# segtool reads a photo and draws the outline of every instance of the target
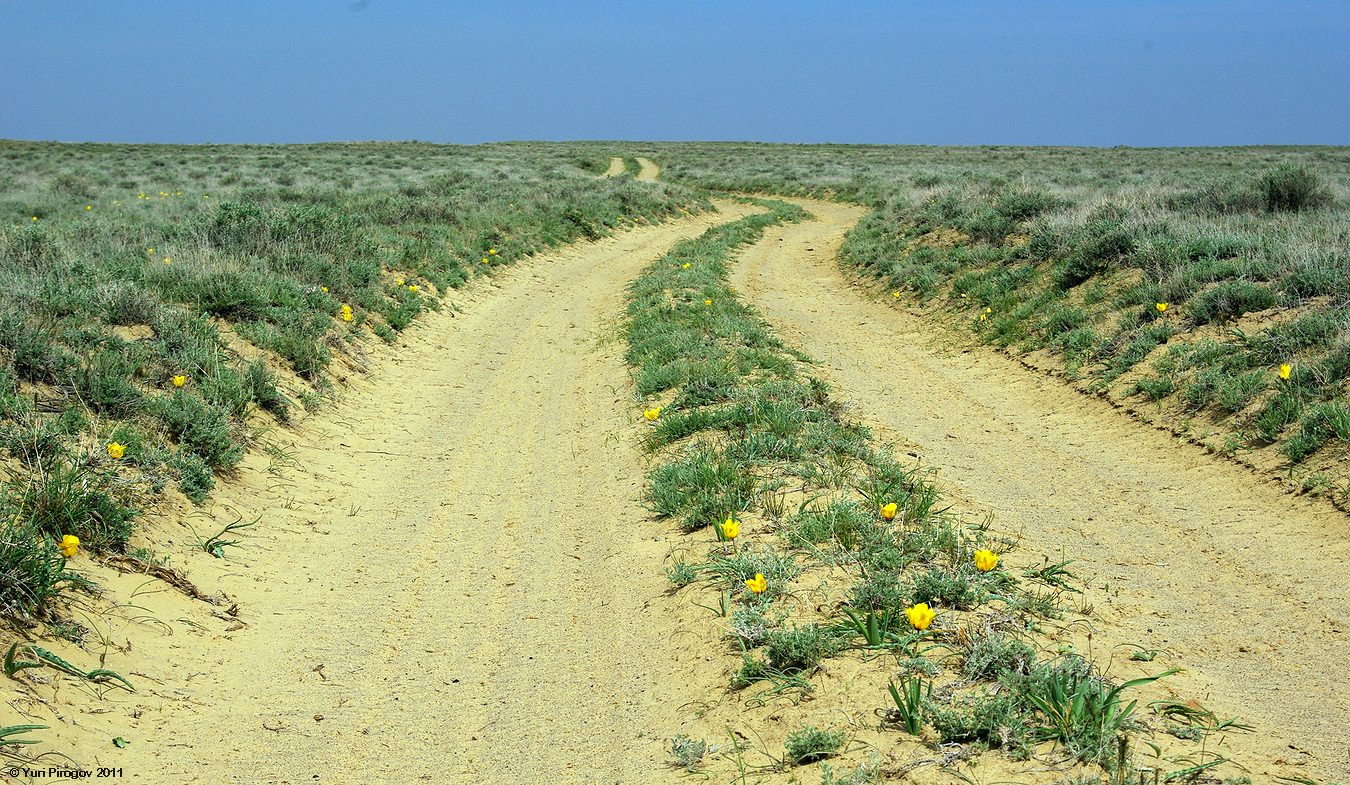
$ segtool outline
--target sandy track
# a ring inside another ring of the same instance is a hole
[[[610,158],[608,169],[600,176],[605,177],[615,177],[624,175],[626,170],[623,158],[615,156]]]
[[[1239,715],[1257,726],[1256,734],[1230,735],[1217,751],[1238,751],[1254,775],[1299,773],[1333,779],[1350,771],[1350,601],[1346,592],[1350,543],[1344,516],[1322,505],[1290,497],[1245,471],[1168,437],[984,347],[956,346],[918,318],[849,284],[834,261],[845,230],[862,214],[856,207],[807,201],[820,220],[770,229],[765,240],[742,255],[732,282],[788,341],[816,358],[841,399],[855,403],[856,413],[885,439],[911,445],[967,507],[994,512],[996,528],[1024,533],[1023,550],[1008,557],[1014,568],[1039,563],[1039,554],[1078,559],[1072,569],[1086,580],[1101,626],[1093,643],[1097,659],[1106,660],[1111,646],[1134,642],[1166,652],[1152,664],[1127,662],[1121,649],[1112,670],[1119,675],[1139,675],[1177,664],[1188,671],[1168,680],[1168,689],[1198,699],[1222,716]]]
[[[634,443],[634,410],[616,333],[626,283],[677,241],[752,210],[726,203],[723,213],[642,229],[528,262],[454,301],[465,311],[430,315],[329,413],[299,436],[293,450],[300,467],[278,480],[258,476],[230,488],[221,501],[265,519],[231,556],[240,566],[217,585],[240,603],[248,626],[227,642],[205,642],[175,651],[167,705],[147,705],[141,722],[122,732],[136,740],[116,763],[148,782],[494,782],[649,782],[675,778],[662,763],[662,733],[679,724],[675,707],[691,699],[673,649],[662,645],[677,620],[643,608],[666,588],[658,569],[667,547],[639,503],[644,463]]]
[[[660,168],[655,162],[643,157],[637,157],[636,160],[641,168],[635,179],[641,181],[655,181],[659,178],[660,172]]]

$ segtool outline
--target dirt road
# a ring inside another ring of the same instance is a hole
[[[610,157],[608,169],[600,176],[605,177],[615,177],[623,175],[626,169],[623,157]]]
[[[885,439],[912,446],[969,508],[994,512],[997,528],[1025,535],[1023,553],[1010,555],[1014,566],[1037,564],[1041,553],[1077,560],[1071,568],[1092,588],[1088,596],[1105,623],[1093,646],[1104,661],[1113,644],[1137,643],[1166,653],[1152,664],[1124,662],[1127,650],[1117,651],[1114,672],[1131,676],[1177,664],[1188,672],[1169,679],[1169,687],[1225,716],[1239,715],[1257,726],[1256,733],[1228,738],[1225,745],[1247,749],[1271,765],[1261,773],[1288,773],[1291,765],[1325,777],[1350,773],[1350,648],[1350,530],[1342,513],[1286,495],[1247,472],[1154,430],[984,347],[970,347],[845,280],[834,259],[845,230],[862,214],[858,208],[808,201],[819,221],[772,228],[764,241],[748,250],[732,276],[735,287],[764,314],[783,338],[817,359],[839,397],[856,404],[855,412]]]
[[[654,181],[659,178],[660,168],[655,162],[643,157],[637,157],[636,159],[641,169],[635,178],[640,181]]]
[[[634,231],[523,263],[466,296],[451,296],[461,313],[432,315],[346,394],[343,403],[297,437],[291,452],[299,467],[280,476],[258,475],[224,490],[218,503],[265,517],[228,556],[237,566],[206,591],[226,590],[248,626],[223,641],[179,642],[159,696],[113,697],[146,703],[118,733],[134,740],[126,750],[100,749],[143,782],[408,783],[656,782],[676,779],[662,763],[662,733],[677,725],[676,707],[692,698],[673,649],[663,645],[676,620],[643,608],[666,587],[658,569],[667,548],[639,503],[644,466],[635,442],[636,416],[616,329],[627,283],[678,240],[754,210],[727,203],[722,213]]]

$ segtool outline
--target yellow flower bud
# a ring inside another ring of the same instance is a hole
[[[879,511],[883,519],[890,521],[894,519],[897,513],[898,508],[897,504],[892,502],[880,506]]]
[[[173,386],[177,388],[181,388],[185,385],[187,378],[185,375],[174,375],[172,378],[172,382]]]
[[[730,541],[734,541],[739,534],[740,522],[729,516],[725,522],[719,525],[719,529],[723,538]]]
[[[978,570],[982,572],[987,572],[994,569],[997,565],[999,560],[998,554],[986,549],[975,550],[973,555],[975,564]]]
[[[62,537],[59,545],[59,549],[63,557],[67,558],[71,558],[77,554],[79,548],[80,542],[79,538],[74,535],[66,535]]]

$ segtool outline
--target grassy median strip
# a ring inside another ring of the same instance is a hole
[[[1070,647],[1048,645],[1041,625],[1066,614],[1063,599],[1074,596],[1073,577],[1064,564],[1046,564],[1015,576],[999,559],[1014,543],[966,521],[949,507],[924,472],[878,447],[867,429],[852,421],[800,353],[783,344],[728,284],[727,265],[738,249],[758,239],[771,224],[808,218],[794,205],[761,200],[768,212],[718,227],[673,249],[630,286],[627,356],[647,423],[646,444],[658,457],[645,489],[648,506],[690,539],[667,573],[678,590],[725,620],[726,639],[708,642],[709,651],[730,653],[728,690],[740,692],[748,710],[785,696],[803,697],[816,689],[814,678],[831,658],[852,657],[875,664],[876,706],[849,706],[848,710],[882,708],[883,726],[938,744],[959,744],[972,751],[999,747],[1014,758],[1066,757],[1119,774],[1132,767],[1126,730],[1145,728],[1124,693],[1159,676],[1113,684]],[[828,759],[846,743],[844,730],[801,727],[781,754],[764,751],[772,768]],[[671,742],[679,766],[698,769],[715,746],[682,736]],[[720,752],[743,767],[745,748]],[[814,739],[805,755],[801,739]]]

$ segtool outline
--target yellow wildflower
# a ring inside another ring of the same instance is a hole
[[[913,628],[921,631],[927,629],[936,616],[936,612],[931,609],[927,603],[919,603],[905,610],[906,617]]]
[[[711,306],[713,302],[712,299],[705,299],[704,304],[705,302],[705,306]]]
[[[419,286],[416,284],[412,284],[407,287],[410,291],[415,293],[419,292]]]
[[[487,257],[483,257],[481,261],[482,264],[488,264],[489,260]]]
[[[682,269],[686,269],[684,270],[690,269],[691,265],[691,264],[687,262],[682,264]]]
[[[187,378],[185,375],[174,375],[172,378],[172,384],[177,388],[181,388],[185,385]]]
[[[757,573],[754,578],[744,581],[747,587],[753,594],[761,594],[767,590],[767,580],[763,574]]]
[[[403,286],[405,283],[405,279],[401,277],[400,277],[396,279],[396,285],[399,286]]]
[[[1281,364],[1278,374],[1280,379],[1287,380],[1290,378],[1292,372],[1292,368],[1290,364]]]
[[[719,531],[724,539],[730,541],[734,541],[739,534],[740,522],[729,516],[724,523],[719,525]]]
[[[171,265],[173,260],[169,257],[165,257],[162,262],[166,265]]]
[[[1168,303],[1163,302],[1159,302],[1154,305],[1156,309],[1159,314],[1166,312],[1168,307]]]
[[[79,548],[80,542],[79,538],[74,535],[64,535],[60,541],[59,548],[61,555],[66,558],[71,558],[77,554]]]
[[[38,221],[38,217],[37,216],[33,216],[31,219],[32,222],[36,222]]]
[[[489,256],[494,256],[498,253],[496,249],[495,248],[491,248],[488,252]]]
[[[106,449],[109,456],[115,459],[122,459],[125,453],[125,446],[115,441],[108,444]]]
[[[351,322],[353,319],[352,306],[344,304],[341,309],[341,319],[345,322]]]
[[[902,293],[898,290],[894,290],[892,294],[893,299],[899,299]]]
[[[897,513],[898,507],[896,503],[891,502],[880,506],[879,511],[884,520],[890,521],[894,519]]]
[[[974,561],[978,570],[982,572],[987,572],[994,569],[997,565],[999,560],[998,554],[986,549],[974,550]]]
[[[329,291],[328,287],[324,286],[320,287],[322,293],[328,293]]]
[[[647,421],[654,421],[659,418],[661,411],[661,407],[653,407],[644,410],[643,415]]]
[[[91,211],[92,209],[92,205],[86,205],[86,207],[84,209],[87,211]]]

